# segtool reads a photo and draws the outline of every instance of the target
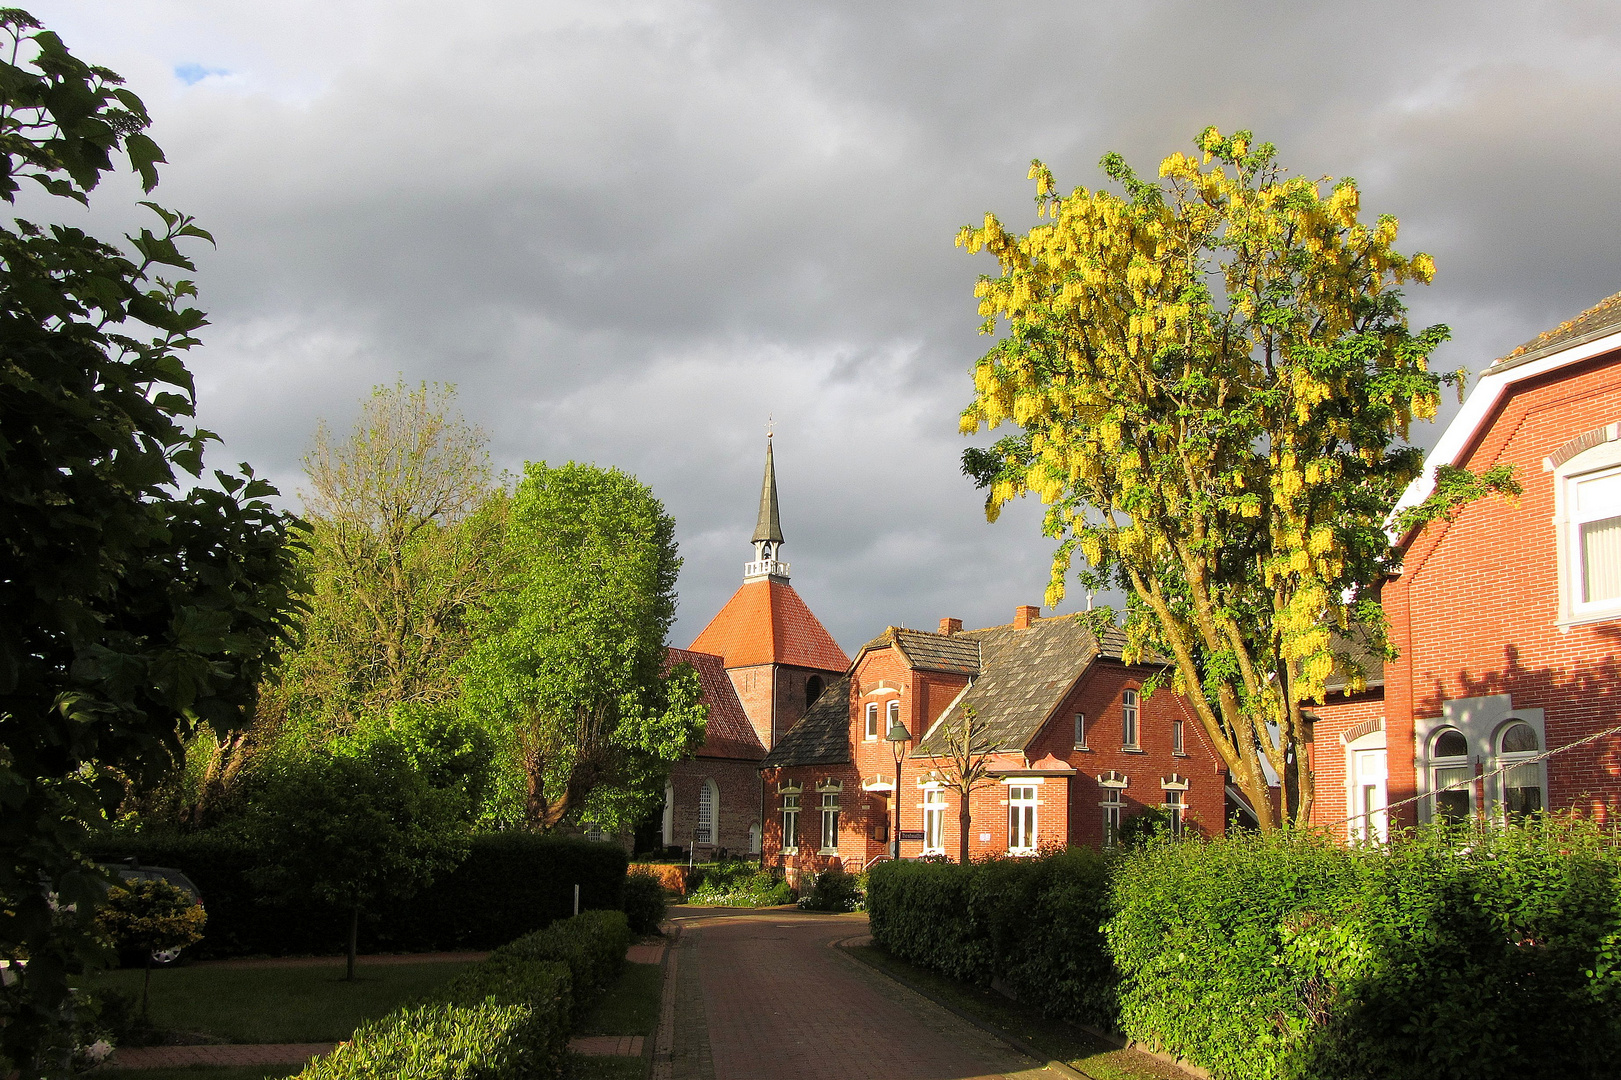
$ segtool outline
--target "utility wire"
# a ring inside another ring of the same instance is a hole
[[[1415,803],[1443,792],[1466,789],[1475,783],[1501,774],[1511,769],[1541,762],[1566,751],[1598,740],[1611,735],[1621,734],[1621,724],[1527,758],[1517,760],[1486,773],[1456,781],[1422,794],[1388,804],[1372,813],[1386,813],[1395,808]],[[1329,829],[1367,819],[1372,815],[1368,813],[1359,813],[1324,826]]]

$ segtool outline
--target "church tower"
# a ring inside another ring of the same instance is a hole
[[[772,441],[769,435],[756,527],[750,541],[754,549],[754,559],[745,563],[743,584],[689,648],[694,652],[720,655],[744,710],[767,751],[798,721],[826,685],[846,672],[850,660],[789,583],[789,564],[780,560],[784,537],[781,525]]]

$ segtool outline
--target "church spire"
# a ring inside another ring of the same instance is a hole
[[[781,529],[771,435],[768,434],[765,468],[756,527],[751,539],[755,549],[755,560],[745,565],[745,581],[771,577],[785,582],[788,578],[789,564],[778,561],[777,557],[784,539]]]

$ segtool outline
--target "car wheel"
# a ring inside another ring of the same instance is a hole
[[[174,949],[156,950],[151,953],[151,963],[153,967],[163,967],[172,966],[178,963],[182,952],[182,948],[172,948]]]

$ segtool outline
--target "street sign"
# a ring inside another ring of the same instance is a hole
[[[922,842],[925,838],[925,833],[920,830],[915,831],[903,830],[899,833],[900,840],[904,842]]]

